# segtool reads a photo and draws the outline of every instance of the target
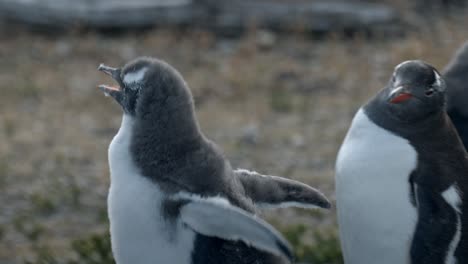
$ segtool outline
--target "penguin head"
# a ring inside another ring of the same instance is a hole
[[[124,113],[137,117],[141,117],[151,112],[152,116],[157,116],[157,112],[164,108],[178,107],[182,109],[184,105],[190,112],[193,104],[191,94],[180,74],[172,67],[168,64],[158,59],[146,57],[140,57],[128,63],[123,68],[114,68],[101,64],[97,69],[109,75],[117,82],[118,86],[102,85],[98,86],[105,94],[111,96],[120,104],[123,109]]]
[[[444,81],[437,70],[432,66],[422,61],[416,60],[411,61],[406,61],[396,66],[392,76],[383,94],[391,112],[399,119],[409,121],[420,119],[426,117],[432,113],[444,110],[446,98],[445,91],[446,86]]]

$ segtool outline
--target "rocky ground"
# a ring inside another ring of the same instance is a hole
[[[224,39],[202,31],[149,30],[136,33],[102,34],[90,32],[79,32],[57,35],[35,33],[19,28],[1,28],[0,37],[0,263],[68,263],[82,254],[73,241],[104,233],[107,228],[106,198],[109,181],[107,158],[107,147],[120,124],[121,111],[115,103],[97,90],[95,85],[112,82],[95,68],[101,63],[118,66],[140,55],[155,56],[165,60],[178,69],[186,79],[195,96],[197,115],[204,133],[222,147],[234,166],[300,180],[318,188],[334,201],[333,170],[336,153],[356,109],[385,84],[395,65],[403,60],[421,58],[442,69],[453,53],[468,37],[467,20],[446,18],[402,37],[369,39],[358,35],[346,38],[336,35],[315,39],[300,33],[279,35],[253,29],[240,38]],[[284,232],[295,245],[300,245],[299,255],[311,263],[340,263],[336,240],[335,210],[311,212],[291,209],[263,213],[265,217]],[[321,247],[303,247],[327,242]]]

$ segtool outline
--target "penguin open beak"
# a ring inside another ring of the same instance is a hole
[[[106,96],[111,96],[119,102],[121,97],[122,91],[122,90],[119,86],[115,86],[107,85],[102,84],[97,87],[102,91],[103,91]],[[105,65],[104,64],[100,64],[98,68],[99,71],[101,71],[110,76],[120,84],[121,83],[120,72],[121,70],[117,68],[113,68]]]
[[[388,101],[391,103],[396,104],[404,102],[413,97],[413,95],[409,92],[405,86],[402,85],[397,87],[391,91],[388,97]]]

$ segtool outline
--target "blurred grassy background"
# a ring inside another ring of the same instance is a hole
[[[80,31],[55,34],[31,31],[19,26],[1,25],[0,34],[0,263],[112,263],[108,249],[106,199],[109,180],[107,160],[107,147],[120,125],[121,111],[117,105],[98,91],[95,85],[112,82],[96,70],[100,62],[119,67],[129,60],[142,55],[161,58],[176,67],[186,79],[195,96],[197,115],[204,133],[222,147],[234,166],[300,180],[320,189],[334,202],[333,180],[335,156],[353,115],[359,106],[386,83],[395,65],[404,60],[420,58],[442,69],[456,50],[468,37],[468,19],[463,15],[439,15],[399,36],[370,37],[359,34],[348,36],[336,33],[317,38],[298,31],[280,34],[253,28],[239,38],[227,39],[202,30],[154,29],[135,32],[101,33],[90,31]],[[272,212],[265,212],[264,216],[284,233],[295,247],[300,260],[310,263],[341,263],[334,211],[308,211],[292,209],[282,209]],[[398,1],[402,12],[411,17],[411,12],[401,8],[403,1]]]

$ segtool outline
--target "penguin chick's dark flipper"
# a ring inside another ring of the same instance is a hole
[[[459,212],[457,212],[456,198],[457,196],[456,189],[450,188],[442,193],[438,193],[432,188],[425,187],[413,184],[415,199],[419,217],[413,238],[411,248],[411,264],[424,263],[454,263],[455,252],[461,237],[461,222]]]
[[[289,207],[312,208],[320,207],[329,209],[331,205],[327,198],[318,190],[303,183],[280,177],[274,176],[264,175],[254,172],[242,169],[238,169],[233,172],[238,177],[244,188],[247,196],[251,198],[255,205],[261,208],[274,208]]]
[[[278,256],[282,256],[292,262],[293,254],[289,243],[270,225],[264,221],[245,211],[231,205],[226,199],[219,197],[208,198],[195,196],[186,196],[181,199],[188,201],[180,208],[180,215],[182,222],[196,232],[205,236],[219,238],[232,241],[241,241],[248,245],[263,251],[271,253]]]

